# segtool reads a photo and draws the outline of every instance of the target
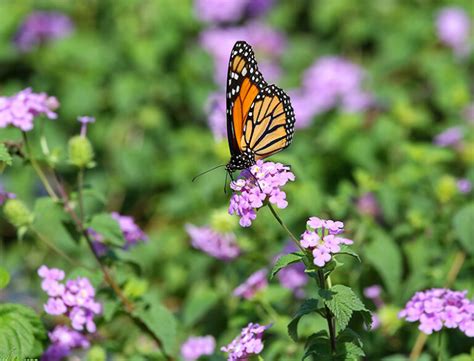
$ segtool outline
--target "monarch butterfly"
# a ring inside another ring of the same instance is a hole
[[[225,168],[229,174],[236,170],[245,169],[255,164],[258,159],[262,159],[282,150],[289,146],[293,138],[295,118],[293,109],[288,96],[284,91],[273,84],[269,85],[264,79],[258,68],[253,50],[249,44],[244,41],[237,41],[233,48],[230,57],[227,79],[226,101],[227,133],[231,157]]]

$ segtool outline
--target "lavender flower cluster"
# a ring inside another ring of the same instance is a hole
[[[181,349],[181,355],[185,361],[194,361],[198,359],[202,356],[208,355],[212,355],[214,352],[216,343],[213,336],[207,335],[209,336],[195,337],[190,337],[182,344]]]
[[[195,0],[195,8],[198,18],[203,21],[213,23],[224,23],[235,22],[241,19],[246,15],[253,16],[257,16],[264,13],[271,7],[273,0],[235,0],[231,1],[227,0]]]
[[[286,193],[280,189],[289,181],[294,181],[295,177],[288,166],[284,166],[282,163],[264,162],[258,159],[257,163],[248,169],[242,171],[238,180],[231,182],[230,186],[234,192],[230,200],[229,213],[238,215],[240,218],[239,224],[243,227],[249,227],[256,216],[257,210],[263,206],[266,201],[276,205],[279,208],[286,208],[288,204],[286,200]]]
[[[452,48],[455,54],[459,56],[465,56],[469,51],[469,44],[471,23],[468,15],[461,7],[446,7],[439,11],[436,20],[437,33],[441,42]]]
[[[36,116],[40,115],[44,115],[50,119],[57,119],[57,114],[53,111],[59,107],[59,102],[55,97],[49,96],[45,93],[33,93],[30,87],[10,97],[0,97],[0,128],[4,128],[10,125],[20,129],[23,131],[30,131],[34,127],[33,122]]]
[[[46,352],[47,360],[58,360],[68,355],[71,350],[78,347],[85,348],[90,345],[84,333],[94,333],[97,329],[93,318],[102,312],[102,305],[95,300],[95,291],[89,280],[83,277],[77,277],[76,279],[68,280],[65,283],[59,282],[65,279],[65,271],[55,268],[50,269],[44,265],[38,269],[38,275],[43,279],[41,286],[46,293],[50,297],[44,306],[44,310],[49,314],[54,316],[63,315],[69,318],[71,326],[58,326],[49,334],[51,345]]]
[[[341,249],[341,244],[349,245],[354,244],[352,240],[337,236],[345,231],[343,222],[330,220],[323,220],[317,217],[311,217],[307,222],[307,229],[301,236],[300,243],[303,248],[310,250],[314,258],[313,262],[317,267],[322,267],[331,260],[332,255],[340,251]]]
[[[426,334],[430,334],[436,331],[440,331],[443,327],[450,328],[457,328],[463,332],[469,337],[474,337],[474,301],[466,298],[467,291],[453,291],[449,289],[439,288],[435,288],[424,291],[416,292],[414,296],[410,299],[403,310],[399,312],[399,317],[411,322],[420,321],[418,329]]]
[[[127,216],[122,215],[117,212],[112,212],[111,217],[117,221],[122,232],[125,240],[124,249],[128,249],[133,246],[141,242],[147,241],[148,238],[144,231],[135,223],[133,217]],[[107,246],[103,243],[104,239],[104,236],[92,229],[89,229],[88,232],[92,239],[95,252],[100,256],[103,256],[108,250]]]
[[[308,277],[305,272],[305,265],[301,262],[291,264],[280,270],[277,275],[280,283],[282,287],[292,290],[295,296],[299,298],[303,298],[305,294],[303,288],[308,282]],[[292,243],[288,243],[283,250],[283,254],[288,254],[297,251],[296,246]]]
[[[290,93],[297,121],[295,125],[299,128],[307,127],[314,116],[329,110],[332,108],[340,105],[345,112],[358,112],[364,110],[373,103],[373,96],[369,93],[363,90],[363,82],[365,77],[365,73],[361,67],[343,58],[336,56],[325,56],[318,59],[305,73],[303,77],[303,83],[301,88]]]
[[[234,234],[230,233],[220,233],[207,226],[199,227],[189,224],[185,226],[187,232],[191,238],[191,243],[193,247],[206,253],[215,258],[225,261],[229,261],[239,256],[240,252],[240,248],[239,248]]]
[[[67,37],[73,30],[73,24],[70,18],[64,14],[57,12],[37,11],[30,14],[21,25],[14,38],[14,42],[17,48],[21,51],[26,52],[39,45],[44,42]]]
[[[268,273],[266,269],[262,269],[255,272],[243,283],[236,288],[233,292],[233,296],[241,297],[245,299],[249,299],[253,298],[258,291],[268,286],[267,275]]]
[[[228,353],[228,361],[232,361],[245,360],[252,355],[256,355],[260,353],[263,349],[263,344],[262,340],[265,330],[269,328],[271,325],[263,326],[256,323],[249,323],[246,327],[242,329],[241,334],[234,339],[230,344],[221,348],[221,351]]]

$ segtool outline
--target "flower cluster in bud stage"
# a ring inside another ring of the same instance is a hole
[[[213,336],[207,335],[209,336],[195,337],[190,337],[182,344],[181,349],[181,355],[185,361],[193,361],[198,360],[201,356],[210,355],[214,353],[216,343]]]
[[[122,232],[125,240],[124,249],[128,249],[133,246],[139,243],[147,240],[148,238],[144,231],[135,223],[133,217],[127,216],[122,215],[117,212],[112,212],[111,217],[117,221]],[[91,237],[95,252],[100,256],[102,256],[107,253],[108,248],[103,242],[104,238],[101,234],[90,228],[88,231],[90,237]]]
[[[221,348],[221,351],[228,353],[228,361],[246,360],[252,355],[257,355],[262,351],[264,346],[262,341],[263,335],[266,329],[270,328],[270,325],[263,326],[256,323],[249,323],[246,327],[242,329],[241,334],[234,339],[230,344]]]
[[[71,349],[79,347],[83,348],[89,346],[85,333],[94,333],[97,329],[93,318],[102,312],[102,307],[100,303],[95,300],[95,289],[87,278],[81,277],[63,282],[65,275],[64,271],[56,268],[49,268],[43,264],[38,270],[38,274],[42,279],[41,288],[46,292],[49,297],[48,301],[44,304],[44,309],[48,314],[56,316],[63,315],[69,318],[71,327],[67,326],[57,326],[49,335],[52,343],[50,347],[46,352],[50,360],[60,359],[69,353]],[[63,355],[55,359],[55,355]]]
[[[185,226],[187,232],[191,238],[191,243],[193,247],[206,253],[213,257],[224,261],[228,261],[234,259],[239,256],[240,252],[234,233],[220,233],[207,226],[199,227],[189,224]]]
[[[267,273],[268,273],[266,269],[261,269],[252,274],[247,280],[236,288],[233,292],[234,296],[241,297],[247,299],[253,298],[256,293],[260,290],[267,287],[268,283],[267,278]]]
[[[416,292],[414,296],[410,299],[403,310],[399,312],[399,317],[411,322],[420,321],[418,329],[426,334],[431,334],[435,331],[440,331],[443,327],[450,328],[457,328],[463,332],[469,337],[474,337],[474,302],[466,297],[468,291],[453,291],[449,289],[439,288],[435,288],[424,291]]]
[[[289,181],[294,181],[295,177],[288,166],[284,166],[282,163],[264,162],[258,159],[257,163],[248,169],[242,171],[239,180],[233,181],[230,185],[234,192],[230,200],[229,213],[241,217],[239,222],[242,227],[248,227],[256,217],[257,210],[263,206],[266,201],[276,205],[279,208],[286,208],[288,204],[286,200],[286,193],[280,189]]]
[[[34,127],[33,122],[36,116],[44,115],[50,119],[57,119],[57,114],[53,111],[58,108],[59,104],[58,100],[54,97],[49,96],[45,93],[33,93],[30,87],[10,97],[0,97],[0,128],[4,128],[10,125],[20,129],[23,131],[30,131]]]
[[[354,244],[352,240],[338,236],[344,231],[344,226],[343,222],[330,220],[323,220],[317,217],[311,217],[307,222],[307,229],[301,236],[300,243],[301,247],[308,250],[312,253],[314,260],[314,264],[319,267],[324,267],[331,259],[332,255],[340,251],[341,249],[341,245],[349,245]]]

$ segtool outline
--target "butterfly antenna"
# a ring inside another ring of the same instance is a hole
[[[198,178],[203,175],[208,173],[218,168],[226,166],[224,163],[223,165],[219,165],[214,167],[199,174],[194,177],[193,176],[192,182],[193,182]]]

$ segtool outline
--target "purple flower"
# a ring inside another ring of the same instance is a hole
[[[472,184],[468,179],[464,178],[457,180],[457,185],[459,192],[466,194],[470,192],[472,189]]]
[[[357,199],[356,206],[360,214],[370,216],[375,218],[376,217],[380,215],[380,210],[378,202],[374,194],[370,192],[366,192],[368,193],[365,193]]]
[[[95,332],[96,328],[94,321],[95,315],[101,314],[102,306],[95,299],[95,289],[87,278],[83,277],[77,277],[76,279],[68,280],[65,284],[58,282],[63,280],[65,276],[64,271],[54,268],[50,269],[43,265],[38,270],[38,275],[43,279],[42,283],[42,287],[50,297],[44,306],[45,311],[49,314],[54,315],[65,315],[70,319],[72,327],[76,330],[81,331],[86,330],[91,333]]]
[[[436,136],[434,140],[434,144],[441,147],[450,147],[450,146],[454,147],[458,145],[464,136],[460,127],[451,127]]]
[[[6,192],[2,184],[0,184],[0,206],[4,204],[7,199],[11,199],[16,198],[16,195],[14,193]]]
[[[287,208],[286,193],[280,189],[289,181],[293,181],[295,178],[294,174],[289,170],[290,168],[279,163],[265,162],[258,160],[255,165],[241,172],[239,180],[231,182],[230,186],[234,191],[230,200],[229,213],[238,215],[240,218],[239,224],[243,227],[248,227],[256,217],[256,211],[263,206],[266,200],[280,208]]]
[[[264,346],[262,341],[263,335],[266,329],[270,328],[270,325],[262,326],[256,323],[249,323],[243,330],[242,328],[241,334],[234,339],[230,344],[221,348],[221,351],[228,353],[228,361],[241,361],[245,360],[252,355],[256,355],[262,352]]]
[[[299,262],[297,263],[291,264],[280,270],[277,275],[280,283],[282,287],[289,289],[293,291],[296,297],[300,298],[304,298],[304,292],[302,288],[308,283],[308,278],[305,272],[305,268],[303,263]],[[288,254],[297,251],[296,246],[292,243],[288,243],[283,250],[282,255]]]
[[[447,289],[438,289],[434,288],[429,290],[418,292],[410,299],[403,310],[399,314],[399,318],[404,318],[410,322],[420,321],[419,329],[426,334],[430,334],[436,331],[440,331],[443,327],[452,328],[458,328],[469,337],[474,337],[474,302],[466,298],[467,292],[454,291]]]
[[[193,247],[202,251],[210,255],[215,258],[225,261],[228,261],[234,259],[239,256],[240,252],[235,236],[231,233],[221,233],[214,230],[209,227],[199,227],[189,224],[185,226],[187,232],[191,238],[191,242]]]
[[[359,65],[354,64],[343,58],[335,56],[325,56],[320,58],[305,72],[303,84],[301,88],[290,92],[291,97],[294,108],[297,121],[295,126],[302,128],[308,126],[313,117],[330,109],[340,105],[345,112],[357,112],[362,111],[374,103],[373,96],[369,93],[363,90],[362,85],[365,77],[365,73]]]
[[[215,348],[215,340],[213,336],[209,335],[208,336],[198,337],[190,337],[182,344],[181,349],[181,355],[185,361],[195,361],[200,357],[204,355],[213,355]]]
[[[344,225],[342,221],[325,220],[315,217],[310,217],[307,223],[307,229],[301,236],[300,243],[302,247],[311,251],[314,258],[313,262],[317,267],[322,267],[331,260],[333,254],[339,252],[341,248],[341,244],[350,245],[354,241],[341,237],[336,236],[344,231]]]
[[[247,299],[253,298],[258,291],[268,286],[267,275],[267,269],[262,269],[252,274],[244,283],[243,283],[236,288],[233,293],[234,296],[241,297]]]
[[[52,111],[57,109],[59,104],[56,98],[49,96],[45,93],[33,93],[30,87],[10,97],[0,97],[0,128],[4,128],[11,125],[25,131],[33,130],[33,122],[36,116],[44,115],[50,119],[56,119],[58,115]]]
[[[79,332],[68,327],[63,325],[57,325],[54,330],[48,333],[51,344],[42,356],[41,360],[46,361],[59,361],[63,359],[69,355],[73,349],[78,348],[86,349],[90,347],[90,344],[88,340],[84,335]]]
[[[203,21],[211,23],[223,23],[236,22],[241,19],[246,15],[257,16],[264,14],[272,6],[273,0],[231,0],[233,1],[225,0],[195,0],[195,10],[198,18]]]
[[[243,40],[247,41],[255,51],[258,62],[259,68],[269,82],[274,82],[278,78],[280,71],[278,64],[278,60],[286,48],[286,40],[283,34],[259,22],[252,22],[240,27],[214,28],[208,29],[202,32],[200,38],[200,42],[204,48],[212,55],[216,69],[215,74],[216,83],[226,86],[227,70],[230,52],[236,41]],[[221,120],[225,124],[225,117]]]
[[[372,286],[365,288],[363,292],[365,297],[371,299],[377,308],[380,308],[384,306],[384,303],[381,297],[382,289],[383,288],[379,285],[372,285]]]
[[[67,37],[73,30],[73,24],[69,17],[61,13],[57,12],[36,11],[30,14],[21,25],[14,38],[14,42],[19,50],[25,52],[29,51],[34,47],[39,45],[44,42]]]
[[[81,130],[80,135],[83,137],[85,137],[87,132],[87,124],[89,123],[93,123],[95,122],[95,118],[94,117],[86,116],[80,116],[76,119],[81,123]]]
[[[470,28],[471,26],[469,17],[463,9],[458,7],[446,7],[439,12],[436,20],[436,24],[438,36],[441,42],[450,47],[459,55],[465,55],[469,50],[469,44]]]

